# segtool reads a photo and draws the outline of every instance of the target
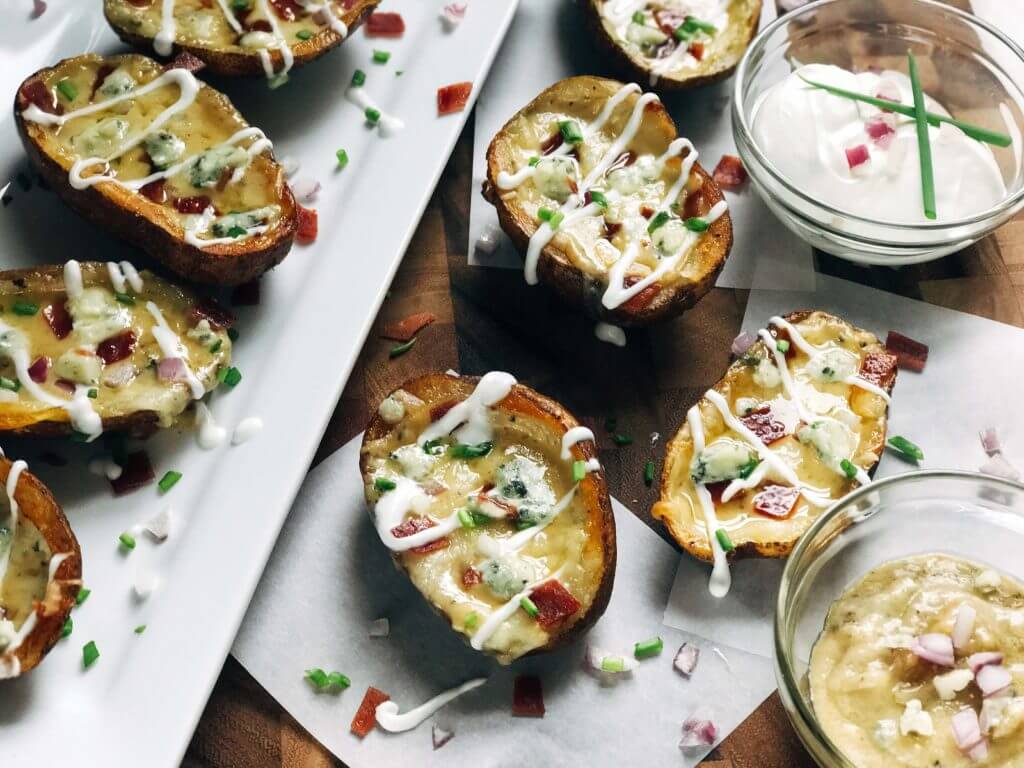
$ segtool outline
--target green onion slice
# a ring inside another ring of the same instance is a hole
[[[374,49],[372,56],[372,60],[376,63],[383,64],[388,62],[391,56],[390,52],[382,50],[378,50]]]
[[[68,617],[64,623],[61,630],[60,637],[65,638],[71,635],[73,630],[73,621],[71,617]]]
[[[68,78],[64,78],[57,83],[57,91],[69,101],[73,101],[77,96],[78,90],[74,82]]]
[[[459,443],[451,445],[448,449],[448,455],[453,458],[458,459],[473,459],[483,457],[490,453],[493,447],[493,443],[488,441],[477,444],[467,444]]]
[[[394,347],[389,351],[389,358],[393,359],[402,355],[411,349],[416,342],[417,338],[413,337],[409,341]]]
[[[114,294],[116,301],[122,304],[131,306],[135,304],[135,298],[131,294],[119,292],[115,291]]]
[[[296,37],[300,40],[304,41],[308,40],[312,38],[313,34],[310,30],[302,29],[304,30],[300,30],[296,33]]]
[[[573,462],[573,481],[577,483],[583,481],[586,475],[586,461],[578,460]]]
[[[374,482],[374,488],[381,493],[397,489],[397,484],[391,479],[383,477],[377,477]]]
[[[83,646],[83,668],[88,669],[99,658],[100,654],[94,641],[90,641]]]
[[[91,593],[91,589],[81,587],[76,597],[76,605],[80,606],[87,600]]]
[[[520,601],[521,608],[531,617],[536,618],[539,614],[539,610],[534,602],[528,597],[523,597]]]
[[[915,444],[909,440],[901,436],[894,436],[888,440],[888,445],[893,448],[906,457],[918,461],[924,460],[923,451]]]
[[[617,433],[612,435],[612,440],[615,445],[621,447],[630,446],[633,442],[633,438],[627,435]]]
[[[670,218],[670,214],[665,211],[660,211],[651,219],[647,230],[649,234],[653,234],[656,230],[668,222]]]
[[[134,628],[133,632],[138,635],[140,635],[144,633],[148,625],[138,625],[138,626]]]
[[[725,552],[731,552],[735,550],[735,546],[731,540],[726,530],[722,528],[716,530],[715,535],[720,545]]]
[[[634,12],[631,19],[633,23],[641,25],[645,25],[646,21],[646,18],[643,12],[638,10]]]
[[[12,309],[15,314],[22,316],[33,316],[39,311],[39,304],[19,300],[14,302],[12,306]]]
[[[619,656],[604,656],[601,661],[601,668],[603,671],[614,672],[623,672],[625,669],[625,661],[623,657]]]
[[[381,113],[378,109],[371,107],[367,107],[364,112],[365,117],[368,122],[372,124],[377,124],[381,117]]]
[[[608,207],[608,200],[604,193],[599,190],[590,190],[590,198],[592,202],[598,205],[602,208],[607,209]]]
[[[166,472],[158,483],[158,487],[163,493],[168,491],[182,478],[182,472],[171,470]]]
[[[136,539],[129,533],[124,531],[118,538],[121,546],[126,550],[130,551],[135,549],[136,545]]]
[[[663,639],[657,636],[640,642],[635,643],[634,654],[635,658],[640,659],[648,658],[660,654],[663,649]]]
[[[366,73],[360,69],[356,69],[353,74],[351,81],[351,86],[359,87],[365,84],[366,78]]]
[[[565,120],[558,123],[564,142],[571,145],[580,143],[585,139],[577,122],[572,120]]]
[[[840,463],[840,467],[847,478],[852,479],[856,478],[858,471],[857,466],[847,459],[843,459]]]
[[[336,151],[337,165],[339,169],[345,168],[349,162],[349,157],[345,149],[339,149]]]
[[[648,461],[645,466],[644,471],[644,482],[646,486],[650,487],[654,481],[656,468],[654,461]]]
[[[685,220],[684,224],[687,229],[694,232],[705,232],[710,226],[709,222],[705,219],[701,217],[692,217]]]
[[[787,340],[777,340],[776,347],[778,351],[785,354],[789,351],[790,347],[790,342]]]

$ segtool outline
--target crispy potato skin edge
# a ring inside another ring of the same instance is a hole
[[[651,71],[628,54],[608,33],[603,24],[599,5],[605,0],[586,0],[580,3],[581,10],[602,52],[611,56],[613,65],[624,77],[650,85]],[[657,83],[650,87],[655,90],[669,92],[680,91],[712,84],[728,77],[734,72],[742,56],[742,51],[741,55],[730,61],[726,65],[705,73],[698,69],[698,74],[688,77],[680,78],[668,76],[659,76]],[[753,9],[745,24],[744,52],[758,32],[762,7],[761,0],[756,0],[756,9]]]
[[[59,639],[64,624],[74,606],[82,581],[82,563],[79,545],[61,508],[45,485],[27,470],[21,473],[15,494],[22,515],[38,528],[50,548],[51,554],[70,553],[58,567],[42,601],[36,604],[37,624],[13,654],[19,659],[22,674],[36,667]],[[0,458],[0,483],[5,484],[13,463],[8,458]]]
[[[677,316],[693,306],[712,289],[732,247],[733,235],[730,216],[727,212],[707,230],[705,237],[696,247],[704,259],[710,252],[713,260],[695,282],[663,287],[646,306],[638,310],[624,305],[609,311],[601,305],[599,295],[595,294],[594,281],[574,265],[565,253],[552,241],[543,249],[538,264],[538,281],[552,290],[571,306],[576,306],[599,319],[622,326],[644,326]],[[497,192],[496,180],[501,170],[511,169],[510,159],[504,149],[503,137],[516,119],[533,111],[550,93],[564,87],[569,80],[589,82],[600,96],[610,86],[616,90],[623,85],[603,78],[577,77],[555,83],[512,117],[492,140],[487,151],[487,181],[483,195],[495,207],[502,229],[513,241],[521,254],[525,254],[531,237],[538,227],[513,195],[507,200]],[[708,209],[723,199],[722,191],[700,164],[696,162],[691,173],[702,180],[702,196]],[[662,106],[648,110],[645,120],[654,117],[662,122],[665,130],[673,136],[678,135],[675,125]]]
[[[61,62],[54,66],[42,69],[27,78],[18,88],[14,103],[14,116],[19,136],[33,166],[53,190],[72,208],[86,219],[137,247],[180,276],[192,282],[229,286],[250,282],[283,260],[291,248],[297,226],[296,202],[288,185],[283,183],[280,203],[282,211],[280,222],[269,233],[248,239],[237,244],[222,245],[203,250],[188,244],[182,237],[157,221],[152,214],[161,207],[138,194],[109,184],[95,185],[79,191],[69,184],[68,171],[57,160],[46,152],[40,140],[45,133],[42,129],[25,121],[20,112],[29,105],[22,102],[21,93],[25,85],[65,63]],[[225,110],[238,114],[227,97],[212,89]]]
[[[307,41],[297,41],[292,47],[295,67],[301,66],[316,59],[338,46],[351,35],[379,5],[381,0],[360,0],[359,4],[345,13],[343,17],[349,29],[348,37],[343,38],[328,27]],[[262,63],[256,51],[248,54],[175,43],[170,59],[182,52],[190,53],[205,62],[210,72],[224,76],[265,76]],[[104,15],[108,23],[122,41],[147,55],[156,55],[152,47],[153,39],[139,35],[117,25],[106,12],[108,3],[104,1]],[[275,70],[282,66],[283,61],[280,53],[275,49],[270,54]]]
[[[713,554],[702,528],[697,536],[696,529],[685,525],[677,525],[673,519],[657,516],[681,548],[696,558],[709,563],[713,562]],[[734,540],[737,549],[728,555],[730,561],[754,557],[769,558],[781,558],[788,557],[800,536],[789,540],[767,541]],[[686,424],[685,415],[678,430],[666,447],[665,457],[660,482],[658,504],[669,498],[672,485],[672,472],[684,447],[689,445],[690,439],[688,431],[683,435]],[[784,319],[795,326],[814,313],[829,314],[814,310],[799,310],[785,315]],[[876,443],[869,448],[880,457],[884,449],[888,425],[888,415],[883,421],[884,427]],[[722,391],[733,369],[731,364],[723,376],[713,387],[716,391]],[[877,467],[877,463],[867,470],[872,477]],[[886,390],[891,394],[895,381],[894,377],[893,386]],[[849,328],[856,327],[843,320]]]
[[[567,623],[551,636],[547,644],[531,651],[523,656],[549,652],[571,642],[591,628],[606,610],[613,588],[617,553],[614,517],[603,470],[589,474],[580,485],[590,517],[599,521],[604,557],[600,584],[589,609],[571,624]],[[524,415],[544,424],[561,435],[580,423],[558,403],[521,384],[516,384],[510,393],[497,407]],[[429,406],[456,400],[460,402],[470,395],[480,377],[462,376],[457,378],[443,373],[431,373],[407,381],[394,391],[403,390],[421,399]],[[364,435],[363,446],[388,434],[392,428],[375,411]],[[572,448],[575,460],[598,458],[594,442],[583,441]],[[365,483],[368,476],[368,456],[362,451],[360,459],[360,470]],[[401,559],[393,555],[396,566],[405,573]],[[446,614],[440,614],[443,618],[451,624]]]

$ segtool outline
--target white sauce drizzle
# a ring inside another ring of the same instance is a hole
[[[152,329],[153,335],[165,357],[181,359],[185,370],[186,381],[190,387],[193,398],[197,400],[203,397],[206,392],[204,385],[199,380],[188,364],[189,354],[187,349],[181,341],[180,337],[171,329],[161,311],[153,301],[147,301],[146,307],[156,322]]]
[[[406,126],[401,119],[382,110],[374,100],[367,92],[363,86],[350,85],[345,92],[345,98],[364,112],[371,108],[377,110],[380,114],[377,126],[381,138],[391,138],[399,132]]]
[[[377,723],[385,730],[391,732],[402,732],[410,730],[416,727],[433,714],[455,698],[486,683],[488,678],[482,677],[470,680],[454,688],[448,690],[432,698],[423,704],[405,713],[399,714],[399,708],[396,702],[390,701],[383,702],[376,707],[375,714]]]
[[[129,261],[121,261],[120,263],[114,262],[107,262],[106,265],[111,282],[115,291],[119,293],[125,293],[126,289],[129,285],[137,293],[141,293],[144,289],[144,282],[135,267]],[[65,269],[65,283],[67,283],[66,268]]]
[[[704,514],[706,533],[713,555],[713,567],[709,585],[709,592],[715,597],[721,598],[728,594],[731,584],[731,574],[726,554],[717,537],[716,532],[719,527],[714,502],[709,491],[703,484],[695,484],[696,492]],[[705,449],[705,437],[698,404],[692,407],[687,414],[687,421],[690,427],[694,455],[697,455]]]
[[[469,397],[452,407],[446,414],[426,428],[417,439],[417,444],[422,446],[427,442],[453,433],[460,442],[468,444],[478,444],[493,439],[493,428],[490,423],[488,409],[507,397],[513,386],[517,383],[515,378],[510,374],[502,372],[489,372],[482,377]]]
[[[595,437],[592,431],[588,428],[581,426],[577,426],[566,431],[562,439],[561,452],[560,456],[562,460],[568,461],[572,459],[571,448],[575,445],[580,442],[588,441],[595,442]]]
[[[522,599],[529,597],[540,584],[550,580],[557,580],[565,567],[545,576],[530,584],[520,592],[490,614],[471,638],[470,643],[475,650],[482,650],[484,645],[503,623],[511,617],[521,606]]]
[[[208,406],[199,401],[196,405],[197,443],[203,450],[212,450],[222,445],[227,436],[227,431],[216,422]]]
[[[231,441],[233,445],[241,445],[254,437],[262,430],[264,425],[262,420],[258,417],[248,417],[239,422],[235,429]]]
[[[176,21],[174,15],[174,10],[175,0],[163,0],[162,5],[161,25],[157,34],[154,39],[153,46],[155,51],[162,56],[170,56],[173,49],[173,45],[176,29]]]
[[[68,298],[73,299],[78,298],[81,294],[83,290],[83,280],[80,265],[76,260],[70,260],[65,263],[63,270],[64,287]]]

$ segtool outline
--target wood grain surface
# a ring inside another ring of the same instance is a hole
[[[424,371],[449,369],[478,374],[496,368],[509,370],[525,382],[565,403],[585,424],[598,428],[607,416],[617,416],[620,431],[635,437],[626,449],[613,446],[602,427],[595,429],[611,492],[663,535],[648,513],[656,493],[643,485],[642,470],[648,459],[660,465],[662,440],[652,443],[652,435],[670,436],[678,427],[683,413],[716,381],[729,363],[729,348],[744,313],[748,291],[715,289],[683,318],[649,331],[632,331],[626,349],[612,348],[593,339],[591,322],[572,313],[538,288],[527,287],[518,272],[467,266],[467,232],[471,196],[472,124],[470,120],[420,225],[331,420],[316,457],[317,463],[362,431],[376,402],[405,379]],[[1024,217],[1019,217],[991,237],[962,252],[930,264],[898,269],[861,267],[816,253],[816,270],[920,300],[1024,327]],[[190,768],[314,768],[342,765],[303,730],[233,658],[228,658],[182,764]],[[705,768],[811,768],[814,764],[799,743],[774,693],[704,763]],[[438,316],[408,353],[392,361],[387,354],[393,344],[377,335],[384,323],[426,310]],[[967,0],[951,3],[969,9]]]

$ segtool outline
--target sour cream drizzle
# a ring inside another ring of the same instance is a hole
[[[471,638],[470,645],[476,650],[482,650],[484,645],[503,623],[511,617],[521,606],[522,599],[529,597],[540,584],[550,580],[557,580],[561,575],[565,567],[547,575],[530,584],[520,592],[490,614]]]
[[[19,460],[12,463],[8,475],[5,488],[9,506],[9,515],[6,527],[9,534],[9,544],[0,554],[0,597],[3,593],[3,582],[6,575],[18,525],[20,508],[15,498],[15,494],[18,480],[21,474],[27,467],[26,461]]]
[[[706,534],[713,553],[713,567],[708,589],[714,597],[725,597],[731,586],[731,574],[726,554],[717,537],[716,532],[719,527],[714,502],[709,491],[703,484],[695,484],[696,492],[704,514]],[[694,456],[704,450],[706,442],[698,404],[692,407],[687,414],[687,421],[690,427]]]
[[[399,706],[393,701],[385,701],[378,705],[375,711],[375,715],[378,725],[390,732],[402,732],[410,730],[416,727],[441,708],[457,697],[486,683],[488,678],[483,677],[470,680],[454,688],[448,690],[432,698],[423,704],[405,713],[399,714]]]
[[[401,119],[382,110],[376,102],[369,94],[363,86],[350,85],[345,92],[346,99],[364,111],[371,108],[377,110],[380,114],[377,126],[381,138],[391,138],[399,132],[406,126]]]
[[[114,290],[119,293],[124,293],[128,285],[137,293],[144,291],[144,282],[135,267],[129,261],[121,261],[120,263],[112,262],[105,263]],[[65,271],[65,285],[67,285],[67,265]]]
[[[193,398],[197,400],[203,397],[206,391],[204,386],[195,375],[188,363],[189,354],[187,349],[181,341],[180,337],[171,329],[161,311],[153,301],[147,301],[146,307],[156,322],[152,329],[153,335],[165,357],[181,359],[185,370],[186,381],[190,387]]]
[[[227,430],[219,425],[215,420],[207,404],[198,401],[196,405],[196,423],[198,427],[197,440],[200,447],[205,450],[212,450],[222,445],[227,436]]]

